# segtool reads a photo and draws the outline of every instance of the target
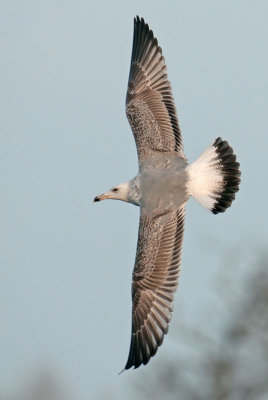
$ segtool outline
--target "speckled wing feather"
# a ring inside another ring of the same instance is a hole
[[[175,151],[183,153],[182,139],[170,83],[167,78],[165,61],[162,55],[162,50],[152,32],[144,21],[138,17],[134,21],[134,33],[132,54],[130,71],[126,102],[126,113],[136,142],[139,160],[141,162],[149,156],[153,155],[156,151],[167,152]]]
[[[143,364],[147,364],[149,360],[156,352],[158,347],[162,344],[164,335],[167,333],[172,311],[174,293],[177,287],[180,268],[184,223],[185,209],[183,207],[177,210],[171,210],[155,213],[146,213],[141,209],[140,223],[136,259],[133,275],[132,292],[132,330],[130,350],[128,360],[124,369],[128,369],[133,366],[136,368]]]

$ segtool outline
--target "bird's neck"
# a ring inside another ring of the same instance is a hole
[[[140,187],[140,178],[141,177],[137,176],[128,182],[128,202],[138,206],[140,205],[141,198]]]

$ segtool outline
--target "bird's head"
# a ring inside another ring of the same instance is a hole
[[[128,202],[129,201],[128,197],[129,187],[129,182],[125,182],[127,183],[122,183],[118,185],[115,186],[107,192],[102,194],[95,197],[93,201],[96,202],[106,199],[113,199],[120,200]]]

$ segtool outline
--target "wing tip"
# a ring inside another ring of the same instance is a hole
[[[134,22],[137,23],[146,24],[143,17],[141,17],[138,15],[137,14],[135,18],[134,16]]]
[[[125,369],[127,368],[124,368],[117,374],[120,375],[127,370]]]
[[[135,18],[134,16],[134,27],[137,28],[140,26],[140,29],[146,29],[148,32],[153,34],[153,33],[150,29],[148,23],[146,23],[143,17],[139,17],[137,14]]]

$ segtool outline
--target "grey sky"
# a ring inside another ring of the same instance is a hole
[[[1,222],[0,283],[0,394],[14,393],[43,368],[52,368],[77,400],[85,400],[102,394],[106,387],[118,394],[117,399],[126,399],[124,391],[130,384],[133,374],[142,380],[145,368],[118,376],[127,359],[130,340],[131,306],[130,287],[136,247],[139,209],[131,205],[114,201],[92,204],[93,197],[116,184],[132,178],[137,173],[137,160],[134,142],[125,114],[124,105],[130,61],[134,15],[143,16],[153,30],[163,49],[178,111],[187,157],[192,162],[218,136],[228,140],[234,149],[241,164],[242,178],[241,190],[231,208],[224,215],[213,216],[192,200],[188,203],[181,278],[170,331],[157,355],[146,368],[152,368],[161,361],[163,353],[171,351],[176,322],[181,318],[187,321],[200,318],[200,312],[211,300],[209,289],[215,272],[224,266],[224,255],[233,253],[237,257],[257,251],[267,245],[267,69],[268,5],[266,0],[198,1],[81,1],[9,1],[1,0],[1,69],[0,218]]]

